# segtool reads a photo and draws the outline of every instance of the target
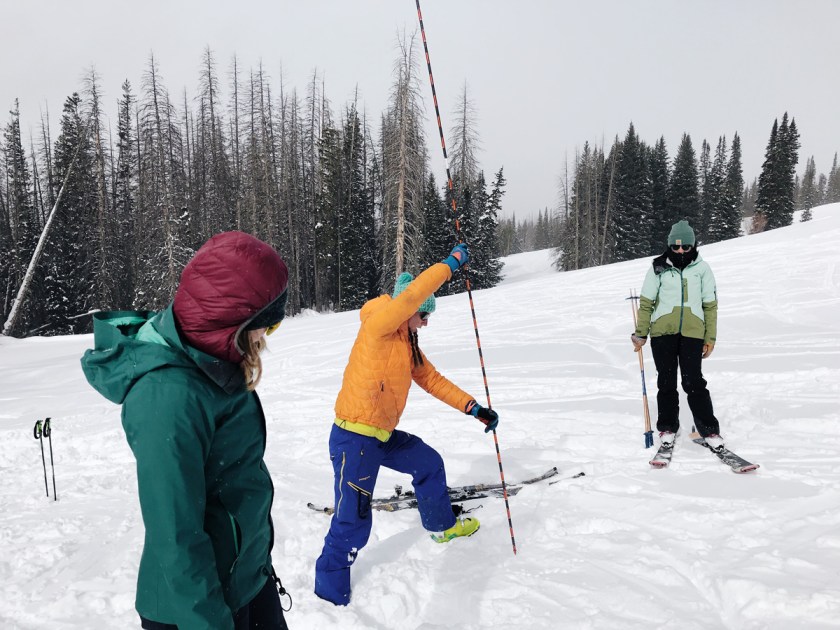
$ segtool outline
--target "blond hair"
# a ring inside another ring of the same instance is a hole
[[[266,341],[264,335],[256,340],[252,340],[248,330],[243,330],[240,334],[240,347],[245,348],[244,358],[241,364],[246,384],[247,391],[254,391],[261,379],[263,368],[260,353],[266,348]]]

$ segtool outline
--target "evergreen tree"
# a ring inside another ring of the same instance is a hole
[[[706,237],[703,243],[713,243],[723,239],[725,231],[725,218],[727,214],[726,177],[728,168],[727,157],[727,150],[725,137],[721,136],[718,142],[712,164],[708,174],[704,194],[706,218]]]
[[[723,195],[721,211],[718,221],[717,234],[719,241],[737,237],[741,234],[741,225],[744,183],[742,172],[741,144],[739,135],[735,133],[732,143],[723,189]]]
[[[85,79],[85,94],[89,109],[86,114],[87,126],[94,162],[93,173],[96,185],[96,203],[91,235],[92,239],[88,246],[91,262],[94,285],[91,307],[103,310],[113,309],[118,303],[118,299],[124,279],[116,263],[118,256],[116,238],[119,233],[119,228],[110,203],[109,178],[106,172],[106,161],[110,163],[111,159],[109,150],[104,139],[104,114],[102,110],[100,78],[92,68]]]
[[[516,223],[515,216],[509,219],[505,218],[500,219],[497,231],[497,241],[498,249],[496,253],[497,257],[506,257],[516,252]]]
[[[429,173],[424,191],[423,212],[423,249],[420,266],[425,268],[445,258],[457,242],[454,227],[454,219],[451,209],[447,207],[439,192],[434,173]]]
[[[365,302],[376,294],[377,271],[376,266],[377,254],[374,239],[374,207],[365,180],[365,168],[364,135],[361,122],[354,104],[347,112],[342,134],[343,189],[339,214],[338,246],[338,305],[343,310],[360,308]]]
[[[88,128],[82,114],[82,99],[75,93],[65,101],[61,124],[61,132],[54,149],[56,178],[63,182],[72,166],[38,269],[39,298],[49,318],[46,331],[55,335],[88,331],[90,322],[76,317],[98,306],[96,287],[96,259],[94,250],[97,244],[96,233],[99,195],[96,172],[96,157]]]
[[[696,224],[692,224],[695,232],[696,238],[699,243],[708,242],[707,236],[712,213],[715,211],[711,206],[714,202],[715,193],[711,188],[713,184],[710,176],[712,167],[711,148],[709,143],[704,139],[702,143],[701,152],[699,160],[699,179],[700,201],[700,211]]]
[[[669,184],[670,180],[669,159],[664,137],[660,138],[650,153],[651,201],[651,235],[648,247],[649,254],[661,251],[667,242],[667,237],[671,226],[668,222],[669,216]]]
[[[818,180],[817,187],[817,205],[822,205],[827,203],[827,188],[828,178],[824,173],[820,173]]]
[[[695,152],[689,134],[684,134],[676,155],[670,184],[668,213],[662,218],[669,232],[675,222],[685,219],[692,227],[700,223],[700,204],[698,184],[698,169]]]
[[[114,193],[113,206],[118,228],[115,237],[115,249],[117,256],[114,262],[115,271],[122,280],[115,298],[116,304],[121,308],[127,309],[131,304],[135,289],[134,266],[132,262],[136,258],[135,241],[135,197],[137,193],[137,151],[136,132],[132,122],[135,116],[135,100],[129,80],[125,80],[122,86],[122,96],[118,103],[117,152],[117,160],[114,177]]]
[[[819,198],[816,175],[816,167],[814,157],[812,156],[806,161],[806,168],[797,195],[796,210],[809,210],[819,204]]]
[[[612,230],[614,241],[613,260],[618,261],[635,259],[649,255],[651,206],[651,185],[646,157],[647,149],[637,136],[632,122],[623,143],[616,173],[615,202],[613,209]]]
[[[774,121],[765,155],[765,159],[759,179],[756,206],[757,213],[761,214],[765,230],[791,225],[795,208],[795,168],[798,161],[799,136],[795,121],[788,122],[787,111],[783,117],[781,125]]]
[[[838,166],[838,154],[835,153],[832,166],[828,178],[826,187],[825,202],[828,203],[840,202],[840,166]]]
[[[493,287],[501,280],[502,263],[496,258],[498,217],[505,190],[505,181],[502,168],[496,173],[491,193],[487,192],[483,173],[480,173],[475,185],[476,193],[472,201],[472,214],[470,219],[468,244],[470,248],[470,278],[473,289],[484,289]]]
[[[317,180],[319,187],[316,197],[313,248],[316,282],[315,306],[318,310],[334,308],[338,301],[339,275],[339,259],[345,253],[341,251],[339,233],[343,226],[342,217],[347,189],[346,191],[343,157],[343,145],[340,131],[334,127],[330,119],[325,117],[322,126],[318,149],[320,164]]]
[[[3,304],[3,314],[7,316],[11,309],[13,296],[17,293],[35,248],[41,227],[33,199],[33,185],[21,139],[19,103],[16,98],[14,108],[10,113],[11,118],[4,131],[5,200],[3,213],[8,227],[3,234],[2,268],[5,281],[3,285],[5,296]],[[16,332],[30,329],[38,320],[21,304],[21,315],[18,319]],[[29,303],[34,303],[30,296]]]

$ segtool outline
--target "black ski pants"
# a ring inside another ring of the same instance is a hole
[[[269,578],[264,587],[252,601],[235,612],[234,617],[235,630],[288,630],[278,593],[274,580]],[[141,627],[146,630],[178,630],[177,625],[160,623],[146,619],[141,616]]]
[[[658,374],[658,392],[657,396],[658,410],[657,430],[675,432],[679,430],[679,395],[677,389],[678,368],[697,431],[703,436],[720,433],[719,424],[714,414],[711,397],[701,371],[703,340],[675,334],[651,337],[651,348]]]

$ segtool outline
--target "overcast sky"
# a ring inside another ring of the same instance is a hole
[[[643,140],[651,144],[663,135],[672,160],[684,131],[690,134],[697,152],[704,137],[715,147],[719,136],[741,135],[745,179],[750,182],[759,173],[773,120],[787,111],[795,117],[801,136],[799,173],[813,154],[818,172],[827,173],[840,146],[840,0],[504,0],[420,0],[446,137],[465,81],[477,111],[482,150],[478,158],[489,179],[503,165],[508,183],[504,214],[532,215],[537,209],[558,207],[560,175],[585,142],[610,144],[615,135],[624,136],[631,120]],[[64,98],[82,87],[81,78],[93,65],[99,73],[113,127],[121,82],[128,78],[139,93],[141,75],[153,51],[171,95],[195,94],[202,51],[209,45],[216,57],[220,79],[226,81],[233,54],[246,70],[262,61],[276,85],[282,70],[286,85],[303,91],[315,68],[322,74],[336,115],[358,86],[367,113],[377,121],[388,100],[399,31],[417,29],[415,0],[147,0],[128,2],[120,0],[0,0],[2,79],[0,83],[0,122],[5,126],[14,98],[20,98],[24,134],[38,131],[40,112],[48,106],[55,136]],[[445,174],[425,70],[421,65],[432,169],[442,182]]]

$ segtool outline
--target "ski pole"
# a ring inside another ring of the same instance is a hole
[[[44,477],[46,496],[49,497],[47,475],[45,461],[45,456],[43,446],[43,438],[42,440],[43,433],[42,420],[37,420],[34,427],[33,434],[35,439],[39,441],[41,450],[43,468],[44,472]]]
[[[49,439],[49,445],[51,464],[52,477],[54,492],[54,501],[57,501],[57,497],[55,477],[54,464],[52,444],[51,437],[51,430],[50,419],[51,418],[47,417],[44,422],[43,431],[43,435]],[[45,473],[46,476],[46,470]]]
[[[454,215],[456,233],[459,244],[465,242],[458,217],[453,181],[450,170],[439,108],[422,14],[419,0],[415,0],[428,71],[443,156],[446,168],[447,183],[450,194],[452,211]],[[469,276],[469,265],[465,264],[463,268],[465,282],[474,328],[481,369],[487,401],[487,409],[492,409],[486,372]],[[499,469],[513,552],[516,556],[517,551],[508,497],[507,486],[505,480],[497,434],[495,428],[492,431]]]
[[[645,422],[645,448],[649,448],[653,446],[653,432],[651,426],[650,414],[647,396],[645,374],[642,348],[639,348],[637,353],[639,358],[642,386],[643,405]],[[640,298],[635,294],[635,290],[631,289],[630,297],[625,299],[631,300],[631,307],[633,319],[634,331],[637,324],[636,314],[637,310],[636,301]]]

